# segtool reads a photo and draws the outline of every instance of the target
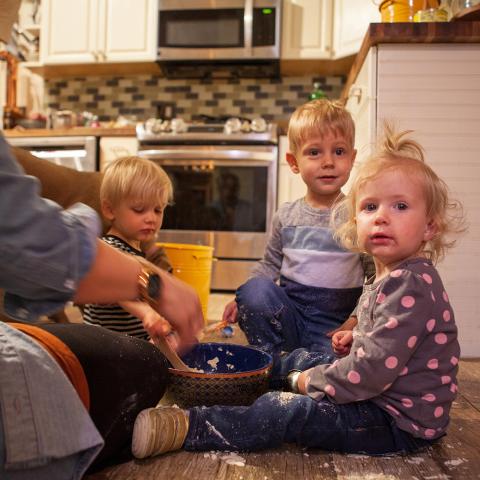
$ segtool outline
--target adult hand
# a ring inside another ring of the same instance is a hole
[[[350,330],[346,331],[340,331],[335,333],[332,338],[332,346],[334,353],[338,356],[343,356],[347,355],[350,351],[351,346],[353,339],[353,332]]]
[[[200,301],[196,292],[192,287],[176,278],[164,271],[157,269],[162,281],[158,303],[158,311],[171,325],[178,337],[178,350],[181,352],[187,351],[189,345],[197,342],[197,335],[204,325],[204,320]]]
[[[222,321],[228,323],[232,324],[237,322],[238,320],[238,309],[237,304],[235,300],[230,301],[225,307],[222,317]]]

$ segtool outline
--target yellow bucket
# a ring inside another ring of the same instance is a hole
[[[193,287],[196,291],[200,300],[205,321],[207,320],[207,312],[210,289],[212,265],[213,261],[213,247],[188,244],[166,243],[158,243],[158,245],[163,247],[173,269],[173,275]]]

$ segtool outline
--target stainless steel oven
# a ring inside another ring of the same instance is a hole
[[[157,162],[166,170],[174,185],[174,204],[166,209],[163,226],[159,233],[159,240],[169,242],[188,243],[214,246],[214,260],[212,277],[212,290],[234,290],[247,279],[255,262],[262,257],[276,204],[278,149],[275,125],[269,125],[264,133],[225,133],[223,125],[189,125],[186,132],[166,134],[139,135],[139,155]],[[221,131],[212,131],[218,127]]]
[[[43,137],[40,136],[36,137],[6,137],[9,144],[29,151],[36,157],[81,171],[94,171],[98,169],[97,154],[98,144],[96,136],[61,136]]]

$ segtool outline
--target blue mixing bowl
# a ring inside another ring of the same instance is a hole
[[[214,405],[250,405],[257,398],[268,391],[268,385],[272,364],[272,356],[254,347],[234,344],[220,343],[199,343],[187,354],[183,356],[184,362],[195,371],[187,372],[170,368],[170,382],[166,393],[168,401],[184,408],[201,405],[209,406]]]

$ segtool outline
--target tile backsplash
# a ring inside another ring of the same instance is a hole
[[[141,121],[157,115],[157,105],[166,102],[175,104],[177,116],[190,120],[193,116],[201,114],[208,115],[246,116],[250,118],[254,116],[262,116],[269,121],[286,121],[297,106],[305,102],[313,88],[313,82],[319,82],[330,100],[339,98],[345,81],[345,76],[315,76],[287,77],[280,79],[259,79],[213,80],[204,81],[191,79],[171,80],[156,75],[137,75],[112,77],[90,76],[67,79],[50,79],[45,81],[46,106],[52,109],[66,109],[79,112],[89,111],[99,116],[100,121],[113,120],[120,116],[131,116]]]

